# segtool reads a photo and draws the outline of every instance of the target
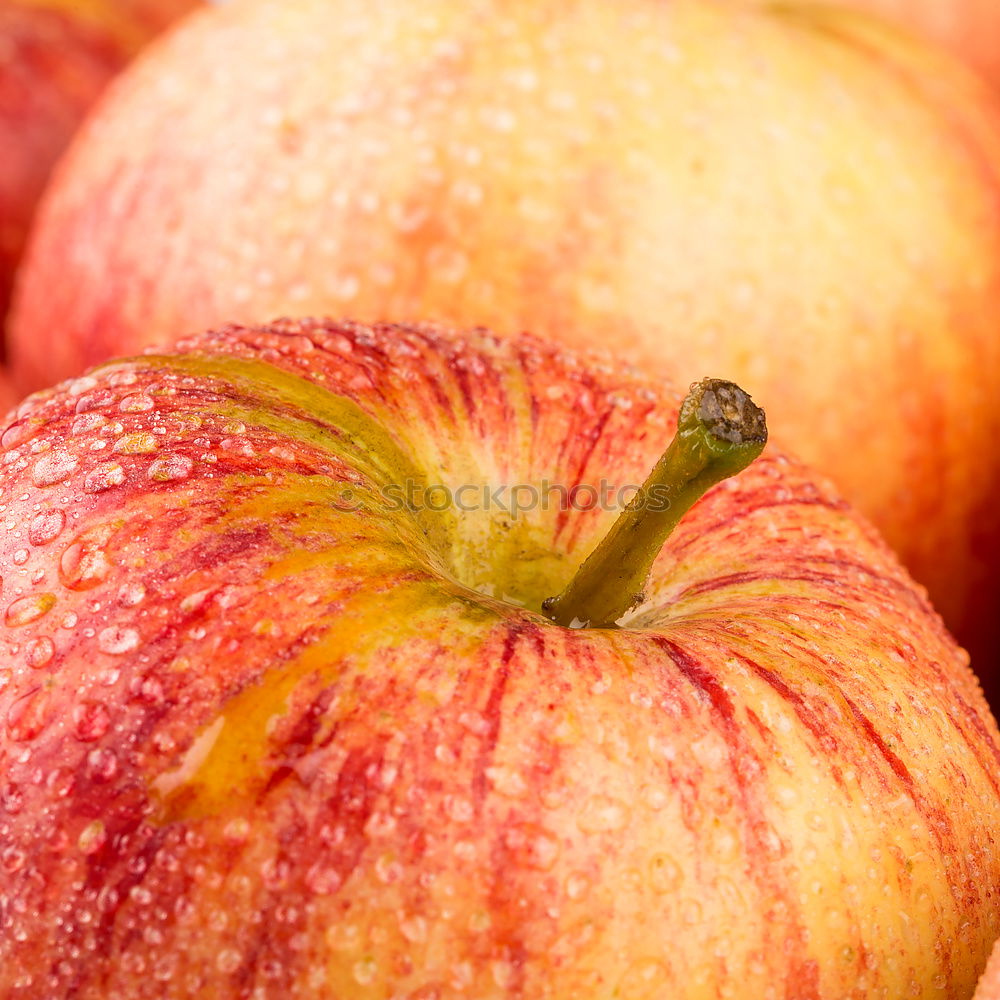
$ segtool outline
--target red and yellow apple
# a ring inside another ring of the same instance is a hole
[[[0,325],[6,315],[13,280],[34,212],[53,166],[84,115],[107,84],[142,45],[195,4],[195,0],[0,0],[0,149],[4,150],[0,160]]]
[[[705,494],[676,528],[656,560],[641,604],[617,627],[562,628],[541,612],[547,596],[562,594],[551,616],[595,620],[568,607],[569,582],[611,524],[620,489],[630,497],[676,429],[679,399],[669,385],[526,338],[288,320],[189,340],[178,352],[115,362],[28,400],[2,434],[0,690],[0,994],[7,1000],[106,1000],[111,997],[408,1000],[692,1000],[706,997],[969,998],[1000,926],[998,730],[963,656],[891,551],[830,486],[775,450]],[[685,403],[672,469],[709,447],[704,393],[695,424]],[[714,441],[726,442],[733,404],[718,396],[723,418]]]
[[[1000,4],[993,0],[849,0],[851,5],[872,11],[898,22],[948,48],[971,65],[996,87],[1000,88]],[[836,0],[842,7],[846,0]]]
[[[249,0],[195,16],[123,79],[77,142],[42,213],[13,321],[13,356],[22,388],[36,387],[97,361],[211,325],[300,313],[488,325],[505,334],[526,328],[548,338],[600,347],[647,366],[668,362],[687,379],[721,368],[769,403],[772,425],[790,447],[828,473],[888,537],[988,677],[1000,651],[995,564],[1000,555],[1000,517],[995,500],[1000,470],[1000,172],[1000,106],[983,85],[945,56],[903,39],[867,16],[810,5],[645,0],[513,3],[436,0],[419,4],[310,0],[287,4]]]

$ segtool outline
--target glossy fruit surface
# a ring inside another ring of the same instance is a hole
[[[414,17],[409,3],[248,0],[198,16],[125,79],[73,151],[37,232],[12,330],[17,375],[35,388],[98,360],[219,323],[308,314],[476,325],[609,349],[623,359],[680,373],[685,381],[722,371],[767,403],[771,427],[793,450],[829,474],[885,534],[989,677],[1000,658],[1000,630],[995,617],[1000,423],[1000,109],[993,94],[953,62],[856,13],[815,6],[648,0],[508,3],[431,0]]]
[[[613,519],[584,489],[642,482],[674,431],[678,396],[668,385],[522,337],[511,341],[435,330],[289,322],[192,339],[180,353],[114,363],[24,403],[2,437],[0,788],[0,995],[15,1000],[202,997],[537,1000],[740,996],[968,998],[998,930],[998,730],[958,649],[885,544],[828,486],[772,447],[744,473],[713,488],[680,523],[656,561],[643,604],[620,629],[562,629],[539,614],[543,598],[558,593]]]

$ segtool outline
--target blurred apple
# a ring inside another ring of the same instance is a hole
[[[114,74],[153,36],[195,4],[195,0],[0,0],[0,173],[0,325],[6,315],[13,280],[33,214],[51,170],[83,116]]]
[[[665,543],[633,546],[655,563],[636,610],[631,541],[680,511],[722,474],[750,462],[764,441],[759,413],[734,387],[700,382],[681,410],[670,384],[523,338],[291,321],[191,340],[177,353],[113,363],[25,402],[0,438],[2,620],[0,624],[0,994],[7,1000],[181,999],[699,1000],[703,997],[968,1000],[1000,926],[998,730],[956,645],[886,545],[825,483],[773,450],[696,502]],[[662,498],[595,550],[615,518],[616,488],[640,483],[680,423],[678,435],[642,497]]]
[[[985,971],[978,984],[973,1000],[1000,1000],[1000,941],[997,942],[992,951]]]
[[[855,6],[873,11],[908,27],[949,48],[978,71],[996,87],[1000,89],[1000,4],[995,0],[849,0]],[[841,6],[846,0],[836,0]]]
[[[1,366],[0,368],[0,418],[15,404],[16,396],[7,373]]]
[[[434,0],[424,3],[249,0],[194,17],[123,79],[77,143],[41,216],[12,323],[15,372],[25,390],[81,370],[87,364],[218,323],[307,314],[446,321],[597,345],[647,366],[668,361],[687,378],[721,368],[768,402],[773,427],[801,454],[828,473],[885,533],[988,676],[1000,660],[996,565],[1000,555],[1000,407],[1000,108],[991,92],[947,56],[904,39],[869,17],[814,5],[644,0],[513,3]]]

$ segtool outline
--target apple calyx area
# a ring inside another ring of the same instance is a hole
[[[713,485],[742,471],[761,454],[768,438],[764,412],[741,387],[729,381],[707,378],[692,385],[680,408],[676,435],[640,489],[560,595],[546,599],[541,611],[556,624],[572,628],[612,628],[642,601],[644,587],[659,551],[682,517]]]

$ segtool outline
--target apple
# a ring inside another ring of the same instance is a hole
[[[1000,941],[993,948],[985,971],[978,984],[973,1000],[1000,1000]]]
[[[681,405],[669,382],[532,338],[314,320],[224,330],[186,340],[173,352],[113,362],[26,401],[2,435],[0,772],[0,995],[15,1000],[175,997],[405,1000],[653,1000],[713,997],[969,998],[999,929],[1000,735],[962,652],[884,542],[824,481],[775,449],[720,484],[761,451],[761,412],[731,383],[701,381]]]
[[[35,209],[54,164],[84,115],[108,83],[143,44],[195,4],[194,0],[0,0],[0,148],[4,150],[0,163],[0,325],[7,312],[12,284]]]
[[[15,402],[17,397],[11,384],[9,377],[4,369],[0,366],[0,417],[8,412]]]
[[[638,363],[696,376],[718,366],[768,402],[773,426],[792,449],[830,475],[887,536],[1000,695],[1000,625],[995,614],[1000,528],[995,496],[1000,476],[1000,328],[1000,105],[956,63],[857,13],[809,6],[646,0],[477,4],[440,0],[420,4],[307,1],[285,4],[248,0],[191,19],[123,78],[77,142],[41,215],[12,322],[14,369],[23,391],[81,371],[88,364],[213,325],[299,313],[489,326],[507,334],[524,328],[564,343],[607,347]]]
[[[855,6],[868,9],[899,22],[949,48],[975,68],[995,86],[1000,87],[1000,5],[994,0],[851,0]]]

